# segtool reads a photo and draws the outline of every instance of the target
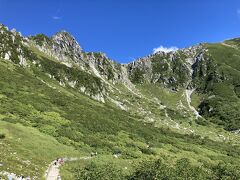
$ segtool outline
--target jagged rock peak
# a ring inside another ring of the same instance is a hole
[[[77,51],[82,51],[82,48],[81,47],[76,40],[71,34],[64,30],[61,31],[55,34],[52,38],[57,44],[64,46],[69,46],[73,48]]]
[[[0,24],[0,29],[4,29],[3,28],[7,30],[9,30],[9,28],[3,24]]]
[[[5,32],[9,32],[13,34],[11,35],[17,36],[18,35],[22,37],[22,36],[21,32],[19,32],[14,28],[10,30],[9,29],[6,25],[2,24],[0,24],[0,27],[1,33]]]

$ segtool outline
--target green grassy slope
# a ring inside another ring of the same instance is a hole
[[[240,154],[239,135],[229,132],[240,128],[239,120],[240,94],[240,61],[239,39],[230,40],[220,44],[206,44],[178,51],[173,54],[160,53],[152,56],[144,62],[140,60],[137,66],[133,63],[123,67],[119,64],[113,62],[101,53],[93,53],[77,52],[81,61],[77,62],[83,65],[72,64],[74,53],[72,45],[62,48],[70,41],[65,39],[57,48],[57,53],[67,54],[67,65],[52,56],[53,51],[52,47],[54,40],[42,35],[29,38],[37,42],[34,43],[12,32],[1,26],[2,32],[0,36],[1,52],[1,58],[12,60],[0,60],[0,171],[12,172],[21,175],[42,178],[48,164],[58,157],[74,157],[85,156],[93,152],[97,152],[98,156],[86,161],[70,162],[61,168],[62,179],[79,179],[83,177],[95,179],[99,176],[103,179],[151,179],[155,176],[166,173],[167,177],[183,179],[192,178],[207,179],[239,179],[238,171],[234,171],[240,163]],[[200,118],[196,119],[187,101],[186,88],[197,88],[192,95],[192,104],[206,119]],[[36,44],[42,46],[47,45],[44,50],[50,50],[50,53],[40,52]],[[197,61],[190,67],[190,57]],[[189,76],[193,67],[193,78]],[[126,78],[129,73],[130,81]],[[72,42],[70,35],[63,33],[69,37]]]
[[[212,60],[212,61],[216,63],[216,67],[217,73],[219,78],[210,80],[207,85],[205,90],[210,98],[206,98],[199,106],[201,110],[201,114],[210,119],[211,121],[224,126],[228,130],[235,130],[240,129],[240,108],[239,110],[240,104],[239,92],[240,80],[240,49],[236,48],[237,47],[231,45],[230,41],[226,41],[230,45],[222,44],[207,44],[206,47],[208,50],[209,56]]]
[[[107,155],[111,156],[116,153],[121,154],[120,160],[116,160],[116,164],[127,163],[133,164],[142,159],[155,158],[165,155],[169,156],[172,160],[184,157],[189,157],[194,164],[199,164],[203,161],[214,163],[222,162],[235,164],[239,163],[240,150],[238,146],[234,146],[221,142],[216,142],[199,136],[179,134],[174,132],[169,129],[155,127],[155,124],[139,121],[142,117],[134,115],[111,106],[107,104],[100,103],[78,92],[77,90],[67,86],[66,87],[60,86],[57,80],[49,78],[46,72],[36,68],[23,68],[17,65],[0,60],[0,115],[1,119],[0,130],[6,137],[0,140],[4,144],[3,149],[5,154],[1,160],[4,165],[0,168],[7,171],[10,170],[16,173],[21,173],[28,175],[41,177],[46,165],[53,159],[60,156],[79,156],[76,152],[83,153],[89,153],[96,150],[100,156],[106,157],[106,161],[110,161]],[[24,168],[22,160],[29,160],[35,164],[29,168]],[[15,155],[9,157],[10,152],[16,152],[20,160],[16,159]],[[45,58],[47,64],[54,65],[51,60]],[[35,168],[39,169],[37,174]]]
[[[72,156],[77,157],[81,156],[80,152],[69,146],[66,146],[60,143],[53,137],[40,132],[35,128],[23,126],[23,125],[6,122],[0,120],[0,133],[5,135],[6,138],[0,139],[0,161],[2,165],[0,168],[0,172],[3,170],[11,173],[12,172],[18,175],[30,176],[42,177],[51,161],[59,157]]]

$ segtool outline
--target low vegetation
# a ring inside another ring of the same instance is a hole
[[[227,163],[210,164],[206,162],[202,162],[200,166],[192,163],[189,159],[185,158],[181,158],[174,162],[169,161],[168,157],[162,157],[154,160],[152,159],[146,160],[134,163],[134,168],[130,169],[125,165],[127,164],[122,164],[124,167],[119,166],[114,163],[99,163],[98,161],[84,162],[86,163],[81,162],[81,165],[77,163],[71,164],[71,168],[69,169],[73,175],[72,178],[80,180],[95,179],[103,180],[107,179],[128,180],[143,180],[162,179],[173,180],[177,179],[181,180],[186,179],[210,179],[214,180],[223,179],[231,179],[236,180],[240,178],[239,165],[225,164]]]
[[[122,83],[121,81],[113,82],[115,78],[121,79],[120,75],[115,73],[121,71],[121,65],[112,63],[101,53],[82,53],[84,59],[91,55],[96,58],[96,69],[103,77],[99,77],[89,69],[85,71],[75,64],[71,67],[61,63],[33,47],[26,46],[20,41],[26,41],[19,34],[13,43],[12,34],[8,31],[1,41],[6,41],[8,50],[12,50],[13,60],[0,59],[0,172],[8,171],[20,175],[42,178],[50,162],[59,157],[80,157],[98,154],[90,159],[68,162],[61,167],[62,179],[159,179],[239,179],[240,150],[239,135],[230,132],[240,129],[239,98],[240,83],[239,62],[240,52],[234,48],[218,44],[205,44],[209,54],[204,54],[206,61],[200,62],[193,73],[194,80],[189,84],[189,67],[183,64],[183,59],[188,57],[180,50],[172,60],[169,54],[152,56],[153,72],[152,76],[142,68],[133,69],[129,79],[135,84]],[[29,38],[41,46],[46,42],[50,47],[52,39],[42,35]],[[192,104],[186,100],[186,86],[197,87],[192,96]],[[190,107],[191,105],[198,109],[202,117],[196,119]],[[105,99],[105,103],[94,100],[95,95]],[[18,55],[24,55],[27,64],[19,63],[22,58]],[[20,54],[20,50],[16,51],[16,46],[23,50]],[[88,69],[90,65],[85,63],[84,67]],[[6,48],[1,57],[5,58]],[[230,42],[235,46],[238,41]]]

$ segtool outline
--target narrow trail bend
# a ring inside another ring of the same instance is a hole
[[[86,160],[91,158],[93,157],[87,156],[86,157],[74,158],[59,158],[59,160],[55,160],[51,162],[47,170],[46,169],[45,178],[47,180],[61,180],[60,172],[59,168],[63,165],[63,161],[64,163],[66,162],[82,160]]]

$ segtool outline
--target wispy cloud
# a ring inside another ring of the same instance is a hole
[[[170,47],[165,47],[161,45],[161,46],[158,47],[153,49],[153,53],[156,53],[161,51],[162,52],[169,53],[167,52],[177,51],[178,49],[178,48],[174,46]]]
[[[239,9],[238,7],[237,12],[238,17],[240,17],[240,7]]]
[[[55,12],[51,17],[53,20],[61,20],[62,18],[62,12],[61,14],[62,8],[62,2],[60,1],[58,1],[56,5],[57,8]]]
[[[59,16],[52,16],[52,19],[55,20],[60,20],[62,18]]]

